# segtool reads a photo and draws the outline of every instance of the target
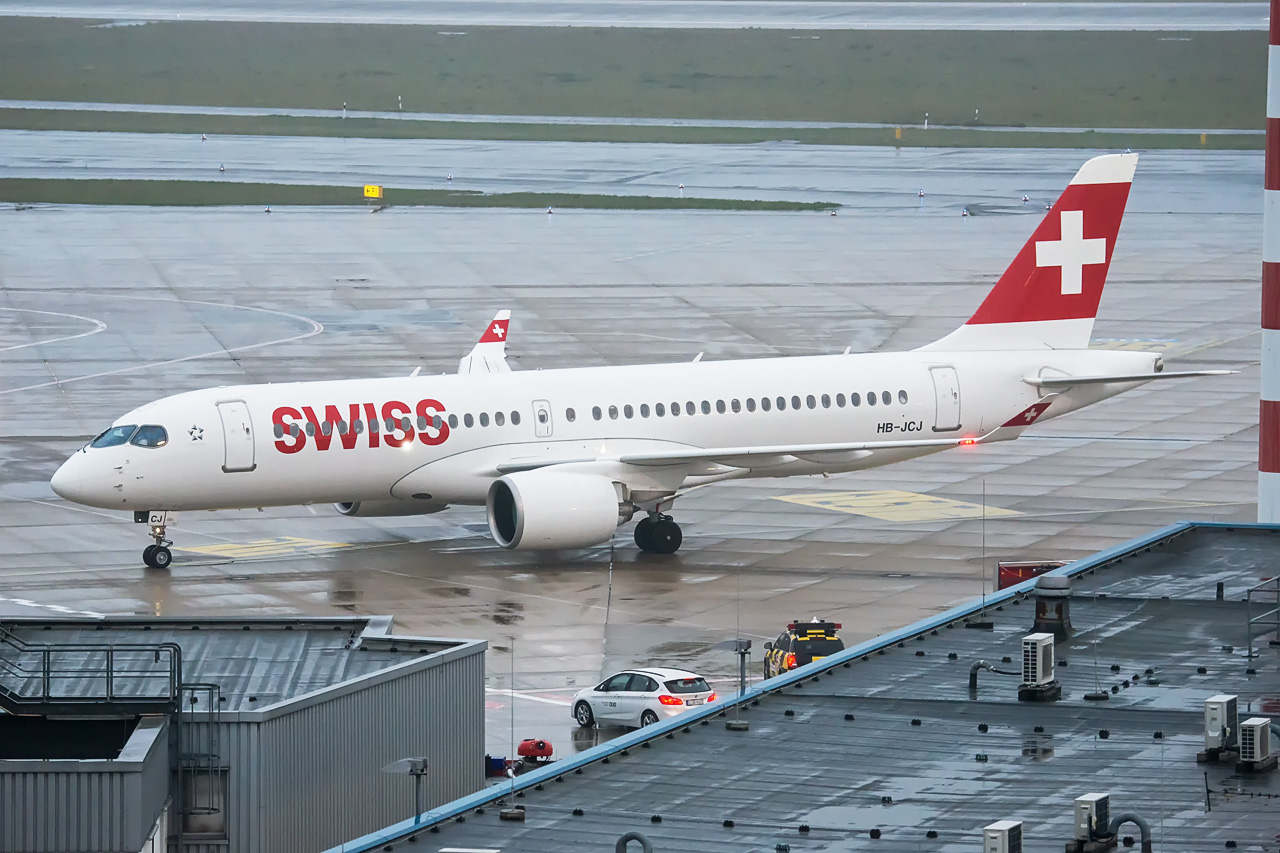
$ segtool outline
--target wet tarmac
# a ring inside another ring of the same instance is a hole
[[[404,110],[320,109],[281,107],[257,107],[0,99],[0,110],[10,109],[56,111],[235,116],[276,116],[322,118],[356,118],[474,124],[478,123],[509,124],[662,127],[808,129],[834,128],[847,129],[891,129],[903,126],[899,123],[875,122],[797,121],[755,119],[645,118],[621,116],[576,116],[417,112]],[[1225,129],[1064,127],[977,125],[947,125],[934,123],[931,127],[940,130],[962,130],[997,133],[1046,133],[1079,134],[1101,131],[1139,136],[1183,135],[1200,132],[1213,137],[1224,135],[1263,136],[1264,128],[1231,128]],[[925,130],[923,125],[908,125]]]
[[[173,529],[176,561],[167,573],[141,567],[144,531],[125,516],[73,506],[53,496],[46,481],[63,458],[122,411],[165,394],[219,384],[452,370],[497,308],[512,308],[511,353],[522,368],[806,353],[909,348],[935,339],[966,318],[1034,226],[1039,210],[1019,202],[1024,187],[1053,195],[1087,154],[1068,151],[938,152],[816,149],[770,171],[740,168],[709,146],[666,146],[686,161],[655,158],[636,180],[672,183],[681,162],[707,162],[705,185],[743,196],[832,185],[868,204],[828,214],[662,213],[490,210],[251,209],[0,207],[0,613],[393,614],[401,632],[489,640],[489,748],[506,753],[511,737],[548,736],[562,753],[592,743],[601,733],[575,731],[567,713],[571,694],[619,667],[658,663],[702,670],[720,690],[733,690],[737,661],[718,644],[740,633],[755,642],[750,671],[758,679],[760,646],[792,619],[819,615],[841,620],[847,641],[871,637],[981,592],[998,559],[1073,559],[1179,519],[1254,520],[1262,156],[1250,153],[1163,152],[1143,157],[1095,333],[1095,345],[1164,351],[1171,369],[1239,367],[1237,376],[1168,381],[1035,428],[1016,443],[952,452],[855,475],[726,484],[692,491],[675,506],[686,545],[673,557],[639,555],[624,527],[610,549],[541,554],[502,552],[488,541],[481,510],[461,509],[423,518],[348,519],[325,507],[183,515]],[[614,146],[620,159],[610,168],[602,149],[584,148],[581,171],[546,176],[546,186],[625,185],[635,148]],[[513,185],[540,168],[480,142],[471,161]],[[413,148],[388,168],[410,173]],[[937,186],[921,206],[914,189]]]
[[[1162,31],[1267,30],[1268,6],[1264,3],[1208,2],[925,2],[845,2],[841,0],[799,0],[785,3],[756,0],[459,0],[323,0],[270,0],[266,2],[147,0],[5,0],[0,3],[0,15],[76,17],[126,20],[205,20],[411,24],[441,26],[557,26],[672,28],[710,28],[936,30],[1135,30]]]
[[[1019,214],[1037,213],[1058,194],[1084,159],[1104,151],[1075,150],[935,149],[805,145],[783,142],[755,144],[662,144],[248,136],[210,136],[203,142],[199,135],[0,130],[0,178],[155,180],[193,180],[351,186],[358,199],[363,184],[487,192],[589,193],[670,197],[685,196],[837,202],[865,211],[902,212],[905,199],[918,211],[958,215],[965,204]],[[1194,214],[1204,212],[1257,212],[1261,208],[1253,169],[1261,170],[1262,152],[1171,151],[1144,152],[1131,209]],[[1148,183],[1156,176],[1176,184],[1176,193]],[[1223,194],[1223,181],[1233,190]]]

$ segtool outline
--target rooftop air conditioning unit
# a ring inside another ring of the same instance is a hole
[[[1038,687],[1049,684],[1055,680],[1054,662],[1054,636],[1050,633],[1036,633],[1023,637],[1023,648],[1022,677],[1023,684]]]
[[[1022,853],[1022,821],[1002,820],[989,825],[984,828],[983,853]]]
[[[1109,793],[1089,793],[1075,799],[1075,839],[1082,842],[1088,842],[1108,833],[1110,823],[1109,804]]]
[[[1207,750],[1226,749],[1233,745],[1236,739],[1237,713],[1237,695],[1219,694],[1206,698],[1204,715],[1205,727],[1205,745]]]
[[[1270,757],[1270,718],[1254,717],[1246,720],[1240,724],[1238,738],[1240,760],[1246,762],[1264,762]]]

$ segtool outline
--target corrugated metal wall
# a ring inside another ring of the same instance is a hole
[[[167,799],[168,759],[167,739],[163,738],[147,756],[140,769],[108,770],[106,762],[85,762],[75,770],[76,762],[13,761],[0,763],[0,851],[7,853],[110,853],[141,850]]]
[[[228,770],[227,843],[184,843],[181,853],[315,853],[411,816],[413,805],[413,779],[407,775],[382,773],[381,767],[399,758],[427,756],[432,770],[424,783],[424,807],[431,808],[477,790],[483,786],[484,721],[484,654],[481,650],[314,704],[261,723],[221,722],[219,751]]]
[[[484,724],[484,654],[479,651],[422,671],[372,687],[264,724],[262,735],[262,788],[269,817],[263,821],[263,848],[252,852],[308,853],[329,848],[412,815],[414,782],[409,775],[381,773],[382,766],[401,758],[426,756],[431,770],[424,782],[424,808],[432,808],[479,789],[483,784]]]

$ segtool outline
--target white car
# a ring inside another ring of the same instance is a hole
[[[623,671],[610,676],[594,687],[584,689],[575,694],[571,713],[580,726],[589,727],[597,723],[644,727],[687,710],[715,701],[716,695],[703,677],[688,671],[664,668],[642,668]]]

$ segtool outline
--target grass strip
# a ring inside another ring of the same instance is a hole
[[[1262,150],[1265,141],[1262,135],[1222,134],[1201,135],[1195,132],[1172,134],[1135,134],[1107,131],[1065,133],[1030,131],[993,131],[904,127],[898,139],[893,128],[737,128],[609,125],[519,124],[268,116],[238,116],[48,110],[0,109],[0,128],[9,129],[233,135],[294,136],[406,139],[474,139],[478,140],[717,144],[752,144],[788,140],[807,144],[921,147],[972,147],[1033,148]]]
[[[253,206],[322,205],[371,206],[362,196],[362,187],[195,181],[132,181],[108,179],[8,179],[0,179],[0,201],[21,204],[35,203],[163,206]],[[378,204],[389,206],[421,206],[558,209],[793,211],[815,211],[841,207],[837,203],[705,198],[668,198],[664,197],[590,194],[521,193],[486,194],[481,192],[402,188],[384,188],[384,197]]]
[[[0,99],[341,109],[394,110],[476,114],[569,115],[919,123],[928,111],[932,123],[957,125],[979,120],[992,126],[1238,128],[1261,126],[1268,37],[1262,32],[949,32],[511,28],[207,22],[155,22],[125,27],[71,19],[9,17],[0,28]]]

